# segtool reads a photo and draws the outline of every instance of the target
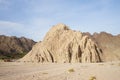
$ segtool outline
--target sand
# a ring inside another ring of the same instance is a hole
[[[65,64],[59,63],[29,63],[13,62],[0,62],[0,80],[120,80],[120,62],[116,62],[102,63],[63,63]]]

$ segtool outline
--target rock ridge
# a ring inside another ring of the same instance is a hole
[[[37,62],[47,62],[64,63],[74,63],[79,62],[83,63],[86,62],[90,62],[94,63],[95,62],[100,62],[102,61],[101,56],[102,58],[102,52],[97,45],[89,36],[85,35],[84,35],[79,31],[74,31],[68,28],[69,27],[63,24],[58,24],[54,26],[49,30],[42,42],[39,42],[35,45],[34,45],[32,49],[27,55],[23,57],[20,61]]]
[[[24,55],[32,49],[32,47],[36,42],[30,39],[28,39],[24,37],[18,38],[14,36],[9,37],[11,36],[0,35],[0,59],[13,58],[11,59],[18,58],[22,58],[20,56]]]

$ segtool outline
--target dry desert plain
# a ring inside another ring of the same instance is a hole
[[[120,62],[116,62],[100,63],[29,63],[23,62],[25,63],[19,62],[0,62],[0,80],[120,80]]]

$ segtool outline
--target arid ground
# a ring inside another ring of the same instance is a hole
[[[102,63],[62,63],[64,64],[58,63],[29,63],[13,62],[1,62],[0,65],[0,80],[120,80],[120,62],[116,62]]]

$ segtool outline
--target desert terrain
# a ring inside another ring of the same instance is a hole
[[[120,80],[120,59],[119,52],[120,48],[118,43],[120,43],[120,41],[119,36],[113,36],[109,34],[106,33],[96,34],[95,38],[85,33],[83,34],[82,32],[69,29],[67,25],[62,24],[58,24],[54,26],[47,33],[43,40],[44,41],[37,42],[27,54],[23,57],[19,59],[15,62],[6,62],[7,60],[3,59],[4,62],[0,62],[0,80]],[[100,39],[97,38],[100,36]]]
[[[99,63],[38,63],[16,62],[0,62],[0,80],[120,80],[120,62],[115,62]]]
[[[0,0],[0,80],[120,80],[120,0]]]

